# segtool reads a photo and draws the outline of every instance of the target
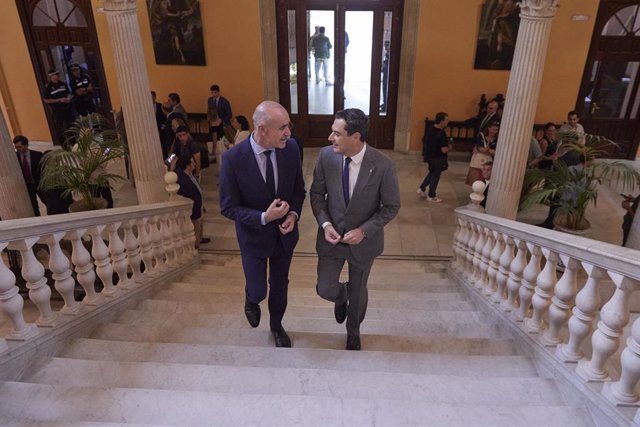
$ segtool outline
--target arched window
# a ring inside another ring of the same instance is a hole
[[[70,0],[40,0],[35,6],[32,17],[33,21],[33,26],[54,27],[59,25],[66,27],[87,27],[87,23],[83,14]]]
[[[607,22],[604,26],[601,35],[606,36],[633,36],[631,37],[639,36],[640,28],[640,6],[635,5],[633,6],[629,6],[622,9],[615,13]]]

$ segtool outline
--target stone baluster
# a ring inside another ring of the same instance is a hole
[[[75,281],[72,275],[71,265],[67,257],[62,251],[59,243],[66,233],[63,232],[48,235],[41,239],[43,243],[46,243],[49,249],[49,269],[51,270],[55,288],[62,297],[65,303],[60,312],[66,315],[75,315],[80,311],[81,305],[75,301],[74,293],[75,287]]]
[[[485,258],[483,258],[483,247],[487,244],[489,237],[487,233],[488,229],[477,225],[478,233],[478,237],[474,246],[473,251],[474,256],[473,261],[473,276],[472,280],[476,285],[476,287],[481,287],[484,272],[483,274],[482,270],[484,267],[488,265],[488,260]]]
[[[158,215],[154,215],[149,219],[150,233],[152,243],[153,253],[155,268],[160,275],[167,270],[166,266],[164,250],[163,251],[162,242],[163,237],[162,234],[160,216]]]
[[[25,323],[23,315],[24,300],[19,294],[19,289],[16,285],[16,278],[14,274],[5,264],[4,260],[0,256],[0,310],[11,322],[13,329],[6,338],[8,340],[26,340],[33,337],[37,334],[37,329],[34,325]],[[8,242],[0,242],[0,253],[8,246]],[[0,350],[6,347],[6,343],[1,341]]]
[[[526,255],[526,242],[520,239],[515,238],[514,240],[517,251],[516,255],[511,262],[509,268],[509,275],[507,283],[507,299],[503,300],[500,305],[501,309],[506,312],[510,312],[516,310],[518,306],[517,299],[522,280],[522,274],[527,264]]]
[[[157,276],[157,270],[153,264],[154,255],[153,254],[153,243],[149,234],[148,227],[148,218],[142,218],[136,222],[138,230],[138,239],[140,246],[141,255],[144,262],[145,269],[144,274],[150,277],[154,277]]]
[[[474,223],[469,223],[470,231],[470,237],[467,243],[466,257],[468,268],[465,277],[468,281],[472,281],[474,273],[475,245],[479,236],[479,230]]]
[[[619,380],[611,383],[605,383],[603,387],[602,394],[615,405],[637,405],[640,400],[640,398],[635,391],[637,385],[640,380],[640,319],[636,319],[633,323],[630,335],[627,340],[627,347],[622,351],[621,358],[621,374]]]
[[[188,248],[190,255],[195,255],[199,252],[195,247],[196,239],[194,226],[190,218],[191,213],[188,209],[187,211],[183,211],[183,215],[184,223],[186,231],[188,237],[189,236],[188,244]]]
[[[490,258],[496,246],[500,247],[500,243],[496,238],[495,232],[489,228],[483,226],[485,238],[480,259],[480,284],[485,295],[490,295],[496,285],[496,274],[498,271],[498,267],[494,259]]]
[[[40,239],[37,237],[32,237],[10,243],[9,248],[16,249],[20,252],[22,261],[22,268],[21,273],[29,291],[29,299],[35,304],[39,311],[40,315],[35,324],[42,327],[53,327],[57,319],[57,315],[53,313],[50,303],[51,294],[51,290],[47,284],[47,280],[44,274],[45,270],[43,266],[37,259],[33,251],[33,245]]]
[[[95,292],[95,274],[91,257],[84,245],[82,238],[86,230],[80,229],[68,232],[65,237],[72,242],[72,260],[77,276],[77,280],[85,291],[85,297],[82,304],[91,305],[96,305],[101,301],[102,297]]]
[[[490,263],[489,255],[493,246],[493,239],[490,228],[483,227],[478,230],[482,233],[477,240],[474,250],[476,254],[474,258],[474,265],[477,257],[479,261],[477,272],[477,278],[475,282],[476,288],[483,289],[487,287],[488,279],[489,261]]]
[[[506,300],[506,290],[509,273],[510,264],[514,258],[514,240],[506,234],[503,234],[504,248],[499,259],[499,266],[496,278],[497,287],[492,296],[492,301],[498,304]]]
[[[530,333],[536,333],[545,328],[543,318],[548,310],[555,285],[557,281],[556,269],[559,258],[556,253],[548,249],[541,249],[546,259],[545,265],[542,271],[537,278],[535,291],[532,300],[533,313],[531,318],[524,320],[525,329]]]
[[[118,233],[121,223],[117,222],[106,225],[109,236],[109,243],[108,247],[111,257],[113,268],[116,272],[118,276],[118,284],[117,282],[118,289],[122,289],[124,290],[131,289],[135,286],[135,282],[128,277],[128,262],[125,253],[125,246]]]
[[[460,219],[456,217],[455,221],[456,227],[452,240],[452,259],[450,263],[451,267],[456,270],[458,266],[458,247],[460,235],[462,231],[462,227]]]
[[[577,362],[583,358],[583,352],[579,349],[583,341],[592,331],[597,311],[600,305],[600,299],[599,288],[601,280],[606,276],[606,271],[601,268],[582,262],[583,267],[589,276],[585,285],[581,291],[576,295],[576,304],[573,310],[573,314],[568,322],[569,336],[567,344],[559,344],[556,350],[556,356],[564,362]]]
[[[140,255],[140,250],[138,240],[132,230],[134,223],[132,220],[127,220],[122,222],[122,227],[124,230],[125,239],[124,243],[126,248],[126,257],[133,274],[131,279],[139,284],[143,279],[141,271],[141,265],[142,259]]]
[[[517,322],[524,322],[525,318],[527,318],[535,290],[536,282],[541,270],[540,265],[542,254],[540,247],[531,243],[527,243],[526,245],[531,255],[531,257],[523,272],[522,286],[520,287],[519,294],[519,301],[520,299],[518,310],[514,311],[512,315],[514,320]]]
[[[171,216],[172,228],[172,238],[174,242],[174,255],[177,265],[182,265],[185,260],[185,248],[183,244],[182,236],[181,231],[181,216],[180,212],[174,212]]]
[[[166,255],[166,265],[169,267],[176,267],[175,248],[175,243],[173,239],[173,231],[171,225],[171,213],[167,213],[160,216],[159,221],[161,227],[162,243],[163,248]]]
[[[610,300],[602,307],[597,329],[592,336],[592,357],[590,361],[582,360],[578,363],[576,371],[582,378],[590,382],[600,382],[610,379],[605,365],[609,358],[618,350],[623,329],[629,321],[629,300],[633,291],[638,288],[639,281],[611,272],[607,272],[616,285],[616,289]]]
[[[577,292],[577,277],[579,265],[578,261],[566,255],[559,255],[565,266],[565,270],[555,286],[551,304],[548,313],[549,327],[542,335],[542,343],[546,346],[554,346],[563,342],[559,335],[560,331],[569,320]]]
[[[113,285],[113,267],[109,255],[109,250],[102,237],[102,232],[106,225],[100,225],[89,228],[88,232],[92,238],[92,249],[91,253],[93,257],[96,268],[96,272],[103,284],[102,294],[107,297],[113,297],[119,294],[119,290]]]
[[[459,254],[458,261],[458,271],[463,275],[465,275],[469,268],[466,255],[467,255],[467,243],[471,236],[470,223],[465,220],[461,220],[462,230],[459,240],[458,249]]]
[[[488,232],[493,236],[492,240],[492,244],[488,253],[486,254],[489,260],[488,279],[483,292],[487,297],[491,295],[497,290],[497,275],[499,267],[499,260],[503,250],[502,234],[491,230]]]

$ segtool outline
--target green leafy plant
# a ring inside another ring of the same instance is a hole
[[[76,145],[70,150],[54,150],[46,154],[43,158],[43,168],[41,177],[40,188],[45,191],[55,189],[62,189],[65,196],[75,193],[83,200],[84,208],[90,210],[101,208],[97,195],[98,189],[102,187],[111,187],[112,182],[123,179],[120,175],[106,172],[106,164],[111,161],[122,158],[126,153],[126,148],[122,143],[118,135],[111,127],[104,117],[96,113],[92,113],[86,116],[78,118],[66,132],[66,140],[67,146]]]
[[[520,209],[525,210],[536,204],[547,203],[557,206],[555,222],[563,227],[572,230],[581,230],[585,228],[585,214],[590,202],[596,207],[599,185],[619,180],[625,190],[640,186],[640,173],[627,163],[619,160],[604,160],[600,158],[605,156],[608,148],[615,147],[616,143],[601,136],[586,134],[582,143],[580,136],[573,131],[557,133],[561,146],[560,151],[564,158],[574,158],[578,164],[574,166],[567,166],[562,157],[554,161],[552,170],[531,169],[526,172],[524,182],[523,194],[520,204]]]

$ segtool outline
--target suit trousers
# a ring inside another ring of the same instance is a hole
[[[364,320],[368,303],[368,293],[367,284],[369,275],[374,259],[363,262],[355,260],[348,245],[339,242],[334,248],[331,255],[325,255],[319,256],[317,271],[318,275],[318,282],[316,288],[318,295],[324,299],[336,303],[343,303],[346,297],[348,304],[346,326],[347,334],[351,336],[360,336],[360,323]],[[346,261],[348,265],[348,274],[347,295],[343,294],[343,288],[339,281],[341,272]]]
[[[288,276],[293,254],[293,251],[284,250],[280,238],[278,241],[272,254],[266,258],[259,257],[244,251],[241,252],[242,262],[246,281],[245,290],[247,300],[252,303],[257,304],[264,300],[267,296],[267,279],[269,284],[268,301],[268,305],[270,316],[270,328],[275,328],[280,327],[287,305],[287,297],[289,280]]]

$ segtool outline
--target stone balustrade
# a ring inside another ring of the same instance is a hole
[[[595,390],[598,400],[617,406],[640,406],[640,397],[637,392],[640,379],[640,318],[634,317],[635,321],[630,326],[632,294],[640,288],[640,251],[626,248],[512,221],[459,207],[456,211],[456,229],[453,240],[453,259],[450,270],[451,276],[465,286],[470,294],[506,321],[508,326],[529,340],[531,344],[557,364],[554,369],[561,369],[577,383],[590,383],[584,390]],[[640,413],[635,419],[640,422]]]
[[[9,319],[11,330],[0,339],[0,355],[23,343],[28,343],[46,333],[68,325],[73,320],[120,298],[142,286],[150,284],[151,280],[193,262],[196,256],[193,227],[190,219],[192,201],[179,198],[169,202],[89,212],[5,221],[0,222],[0,251],[6,249],[18,251],[21,268],[20,274],[26,283],[29,299],[36,307],[39,315],[34,324],[25,321],[25,303],[17,285],[17,279],[4,256],[0,259],[0,312]],[[58,311],[51,308],[51,284],[62,298],[64,304]],[[48,253],[48,261],[45,266],[37,257],[34,248]],[[77,284],[81,286],[85,295],[81,302],[73,296]],[[96,292],[96,278],[102,285],[101,292]],[[47,278],[46,269],[51,272],[51,282]]]

